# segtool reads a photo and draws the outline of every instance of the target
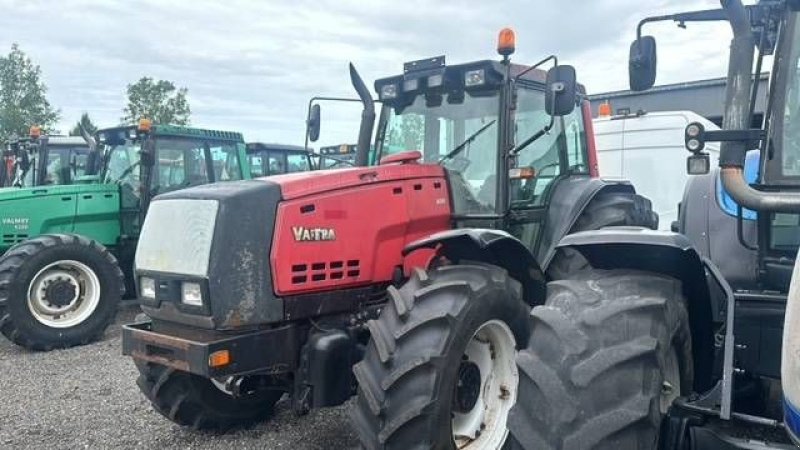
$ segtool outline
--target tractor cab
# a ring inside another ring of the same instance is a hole
[[[132,212],[138,217],[144,214],[151,198],[159,194],[202,184],[245,179],[250,177],[246,164],[245,147],[241,133],[198,129],[167,125],[152,125],[148,119],[142,119],[138,125],[104,129],[97,132],[95,139],[99,155],[92,170],[103,184],[117,184],[120,188],[122,210]]]
[[[553,75],[571,72],[568,82],[558,81],[571,94],[570,103],[563,112],[554,112],[546,107],[547,72],[531,67],[512,64],[508,61],[484,61],[446,66],[444,56],[405,64],[404,75],[377,80],[375,86],[383,105],[375,138],[378,159],[404,151],[420,151],[424,162],[442,165],[447,171],[452,183],[461,185],[454,192],[455,214],[466,216],[501,217],[511,210],[528,211],[546,205],[550,185],[563,173],[590,175],[589,152],[586,137],[582,104],[584,89],[575,84],[574,72],[565,66],[556,66]]]
[[[315,167],[311,154],[304,147],[298,146],[278,144],[248,143],[246,146],[247,158],[252,178],[282,174],[309,171]]]
[[[8,141],[2,155],[2,170],[0,174],[0,187],[14,186],[19,187],[27,186],[29,187],[51,185],[68,185],[79,182],[86,173],[86,166],[90,151],[89,145],[81,137],[67,136],[49,136],[42,133],[38,126],[31,127],[29,138],[13,138]]]
[[[362,115],[362,131],[357,146],[369,147],[362,158],[355,154],[354,165],[395,163],[410,160],[400,154],[420,155],[419,162],[443,167],[449,180],[453,205],[453,217],[458,227],[475,226],[507,230],[535,252],[540,261],[550,260],[552,242],[542,242],[542,236],[559,234],[541,230],[551,204],[564,198],[555,192],[560,181],[597,177],[597,160],[591,124],[591,116],[583,85],[577,84],[574,67],[559,65],[556,56],[550,56],[530,66],[512,63],[508,57],[515,51],[513,30],[504,29],[499,36],[498,51],[503,57],[501,61],[487,60],[451,65],[441,56],[405,63],[403,74],[376,80],[374,86],[380,108],[375,125]],[[319,135],[320,106],[309,104],[307,138],[314,142]],[[551,224],[569,225],[575,218],[552,217]],[[371,106],[373,101],[370,95],[359,95]],[[324,98],[328,100],[354,101],[350,99]],[[540,68],[546,65],[552,66],[546,71]],[[570,189],[566,185],[561,194]]]

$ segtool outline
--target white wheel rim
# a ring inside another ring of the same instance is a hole
[[[31,313],[36,320],[45,325],[52,328],[67,328],[75,326],[83,322],[94,313],[100,301],[101,289],[99,279],[93,270],[83,263],[72,260],[60,260],[43,267],[33,278],[28,289],[28,306]],[[49,298],[54,296],[53,289],[57,284],[67,292],[62,291],[59,299]]]
[[[480,371],[480,394],[470,411],[462,412],[454,411],[452,421],[452,434],[457,449],[496,449],[501,447],[508,434],[507,423],[509,411],[516,401],[518,386],[518,374],[515,361],[516,353],[516,342],[513,334],[506,324],[498,320],[491,320],[480,326],[468,343],[462,361],[474,363]]]

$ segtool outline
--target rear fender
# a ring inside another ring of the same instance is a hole
[[[635,193],[635,189],[629,182],[621,180],[607,180],[585,176],[570,176],[561,180],[554,185],[541,235],[541,241],[537,249],[536,258],[540,263],[542,267],[547,267],[554,257],[557,243],[567,235],[584,210],[598,194],[608,192],[624,192]]]
[[[467,261],[478,261],[499,266],[507,270],[510,276],[522,284],[525,301],[532,306],[543,303],[545,299],[546,285],[543,271],[531,253],[525,245],[513,236],[501,230],[465,228],[461,229],[449,230],[437,233],[411,243],[403,249],[404,256],[421,249],[436,249],[437,255],[443,257],[452,262]]]
[[[601,230],[580,232],[566,236],[557,245],[558,249],[571,248],[581,253],[594,268],[607,270],[616,269],[634,269],[662,274],[681,280],[687,303],[695,364],[695,389],[700,393],[710,387],[714,352],[714,340],[713,311],[725,305],[725,292],[731,291],[711,261],[701,257],[686,237],[680,234],[633,227],[612,227]]]

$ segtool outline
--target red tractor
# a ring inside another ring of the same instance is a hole
[[[176,423],[197,428],[223,429],[264,419],[281,396],[288,393],[295,412],[341,404],[357,393],[353,425],[366,448],[499,448],[506,439],[508,414],[517,397],[516,350],[527,346],[530,308],[545,301],[545,282],[579,268],[581,259],[565,252],[556,258],[555,245],[568,233],[614,225],[657,227],[657,217],[629,183],[599,180],[588,103],[571,66],[561,65],[551,56],[532,66],[512,65],[513,32],[504,29],[497,49],[503,58],[447,66],[443,56],[405,64],[403,74],[375,81],[381,108],[373,141],[380,165],[366,166],[375,118],[374,101],[352,65],[351,78],[364,106],[355,168],[316,171],[187,189],[158,196],[152,203],[140,237],[135,263],[141,306],[150,320],[123,327],[123,353],[133,357],[140,371],[138,386],[158,411]],[[318,135],[319,108],[309,122],[309,136]],[[537,67],[552,64],[547,73]]]

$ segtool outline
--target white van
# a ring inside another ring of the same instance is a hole
[[[684,145],[684,134],[686,126],[692,122],[701,122],[707,130],[719,130],[718,126],[701,116],[691,111],[669,111],[595,118],[593,122],[598,156],[599,173],[602,178],[611,179],[619,178],[629,180],[640,194],[652,200],[654,210],[660,215],[659,228],[663,230],[669,230],[672,222],[678,219],[678,204],[682,199],[685,184],[689,176],[686,172],[686,158],[689,154]],[[719,153],[719,143],[706,143],[706,150],[710,155],[711,168],[716,167]]]

